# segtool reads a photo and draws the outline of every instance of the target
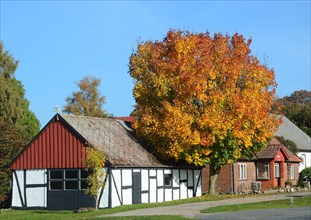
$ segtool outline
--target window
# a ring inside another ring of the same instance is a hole
[[[247,168],[246,164],[239,164],[239,179],[242,180],[246,180],[247,178]]]
[[[164,174],[164,186],[172,186],[172,174]]]
[[[301,154],[301,160],[302,158],[301,166],[304,168],[306,168],[306,154]]]
[[[293,180],[294,180],[295,176],[295,170],[293,165],[291,165],[290,168],[290,179]]]
[[[274,166],[274,172],[275,178],[280,178],[280,168],[279,163],[276,163]]]
[[[81,168],[81,170],[75,169],[71,169],[69,170],[50,170],[49,173],[49,184],[50,190],[85,190],[87,187],[87,178],[91,171],[87,172]]]
[[[51,170],[50,173],[50,190],[62,190],[63,188],[63,183],[62,178],[63,180],[63,174],[61,170]]]
[[[270,177],[270,173],[269,162],[257,162],[257,179],[269,179]]]

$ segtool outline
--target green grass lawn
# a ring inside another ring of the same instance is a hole
[[[249,210],[264,209],[282,208],[286,208],[295,207],[307,206],[311,206],[311,198],[309,195],[308,197],[304,197],[294,198],[293,200],[293,204],[291,204],[291,200],[290,198],[281,200],[269,201],[255,203],[251,203],[235,205],[230,205],[218,206],[209,208],[202,210],[201,209],[201,213],[207,213],[226,212],[245,211]]]
[[[74,211],[59,211],[37,210],[14,210],[10,209],[1,211],[0,219],[42,219],[46,220],[53,219],[98,219],[98,216],[103,216],[109,214],[126,211],[140,209],[156,207],[167,206],[197,202],[212,201],[235,198],[255,197],[265,196],[265,194],[258,195],[208,195],[187,199],[177,200],[168,202],[156,203],[129,205],[121,206],[113,208],[101,209],[97,211],[92,211],[77,213],[72,212]],[[109,219],[175,219],[187,219],[179,216],[145,216],[143,217],[109,217]]]

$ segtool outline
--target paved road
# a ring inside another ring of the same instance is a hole
[[[257,210],[233,212],[221,213],[208,214],[196,216],[192,217],[197,219],[212,220],[310,220],[311,218],[311,207],[298,207],[296,208],[274,209]]]
[[[307,195],[311,196],[311,192],[296,192],[298,193],[286,194],[276,194],[265,196],[259,197],[239,198],[223,200],[206,202],[189,203],[180,205],[161,207],[134,210],[107,215],[104,216],[133,216],[156,215],[181,215],[193,219],[259,219],[257,220],[265,219],[273,219],[267,216],[271,215],[275,217],[274,219],[286,219],[284,216],[277,218],[278,212],[274,210],[264,211],[261,210],[253,211],[237,212],[242,214],[240,215],[236,213],[227,213],[203,214],[200,213],[200,210],[221,205],[240,204],[246,203],[268,201],[282,199],[290,199],[289,197],[290,195],[297,196],[303,196]],[[295,208],[288,209],[289,214],[296,213],[298,219],[307,219],[309,220],[311,215],[310,210],[297,208],[298,211],[292,211],[297,209]],[[286,211],[282,211],[282,213],[286,213]],[[297,219],[296,218],[288,218],[291,219]],[[297,215],[299,214],[303,216]],[[220,217],[223,216],[223,218]]]

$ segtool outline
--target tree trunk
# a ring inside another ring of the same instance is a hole
[[[209,194],[217,194],[216,185],[217,178],[220,170],[220,167],[215,166],[211,165],[210,164],[209,180]]]
[[[98,202],[99,204],[98,197],[99,196],[94,196],[95,200],[95,210],[98,211],[98,204],[99,206]]]

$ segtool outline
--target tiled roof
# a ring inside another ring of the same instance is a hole
[[[301,159],[287,148],[280,143],[276,138],[273,138],[265,148],[260,152],[256,153],[257,158],[260,159],[271,159],[275,158],[276,155],[279,150],[283,150],[283,152],[285,156],[287,162],[301,162]]]
[[[299,151],[311,151],[311,138],[299,128],[292,122],[287,118],[284,116],[282,116],[282,123],[277,131],[276,130],[275,136],[282,136],[286,139],[288,139],[292,141],[296,144]]]
[[[257,158],[260,159],[271,159],[275,158],[275,157],[277,153],[280,149],[280,146],[274,145],[267,145],[263,150],[257,153],[256,154]]]
[[[284,146],[284,149],[287,154],[289,158],[288,159],[289,162],[302,162],[302,160],[295,154],[287,148]]]
[[[131,129],[127,128],[125,124],[120,122],[115,119],[101,118],[81,116],[67,115],[61,115],[62,118],[74,129],[88,142],[94,147],[101,149],[104,153],[111,165],[116,166],[141,166],[145,167],[150,166],[163,166],[163,164],[157,160],[154,156],[145,149],[132,134]]]

